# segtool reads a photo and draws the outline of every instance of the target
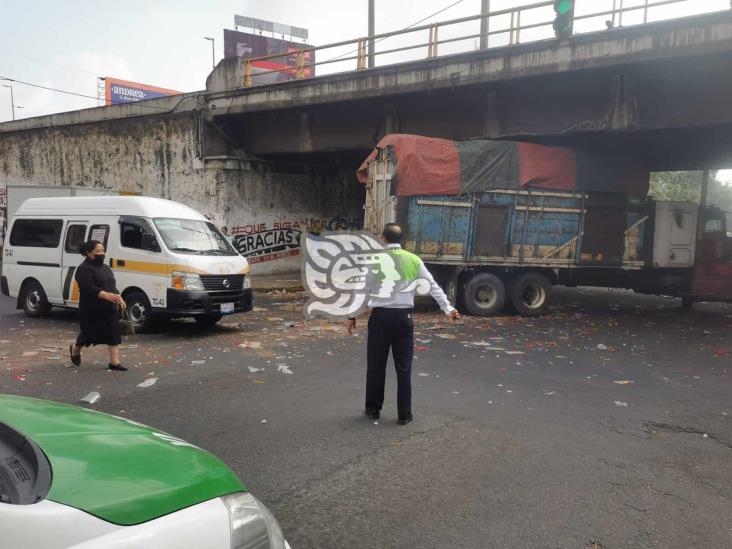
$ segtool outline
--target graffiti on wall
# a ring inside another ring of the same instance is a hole
[[[229,229],[235,246],[239,253],[248,259],[250,264],[277,260],[300,255],[303,234],[318,234],[323,231],[349,230],[358,228],[356,219],[346,216],[337,216],[328,219],[316,218],[287,219],[266,223],[235,225]]]

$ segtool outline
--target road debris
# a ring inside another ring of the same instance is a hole
[[[255,373],[265,370],[262,368],[258,368],[250,366],[248,366],[248,369],[250,373]]]
[[[617,380],[612,382],[615,384],[622,385],[626,385],[635,383],[635,381],[633,380]]]
[[[293,374],[293,373],[286,364],[279,364],[277,365],[278,371],[279,371],[285,374],[289,374],[289,375]]]
[[[79,401],[81,402],[85,402],[90,404],[94,404],[100,400],[101,399],[101,395],[98,391],[93,391],[88,394]]]
[[[262,345],[261,342],[257,341],[246,341],[244,342],[239,344],[238,347],[244,349],[260,349]]]
[[[628,403],[621,401],[616,400],[615,402],[614,400],[614,404],[619,407],[628,407],[629,405]]]
[[[157,377],[151,377],[138,384],[137,383],[137,387],[143,388],[150,387],[156,384],[156,383],[158,379]]]

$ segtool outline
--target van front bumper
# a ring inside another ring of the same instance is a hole
[[[251,311],[253,307],[252,290],[248,289],[232,292],[213,292],[180,290],[169,288],[167,292],[167,308],[159,310],[159,313],[174,316],[194,316],[222,314],[221,309],[222,304],[233,303],[234,310],[224,314],[233,314]]]
[[[0,278],[0,293],[1,291],[3,295],[10,297],[9,287],[7,277],[3,276],[1,277]]]

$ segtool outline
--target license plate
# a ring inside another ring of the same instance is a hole
[[[222,303],[220,307],[220,312],[223,314],[229,313],[233,313],[235,308],[235,307],[234,303]]]

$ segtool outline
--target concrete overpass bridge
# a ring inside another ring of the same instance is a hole
[[[241,59],[224,59],[208,78],[206,90],[152,100],[56,114],[0,124],[0,186],[16,184],[90,186],[181,200],[240,235],[282,230],[303,231],[328,228],[333,221],[356,220],[362,216],[363,190],[355,181],[354,170],[383,134],[401,132],[457,139],[508,138],[567,145],[645,160],[656,170],[732,168],[732,10],[717,13],[573,36],[569,41],[547,40],[270,85],[243,87],[247,69]],[[281,272],[299,268],[299,258],[246,249],[241,252],[258,254],[257,272]]]
[[[457,139],[482,138],[509,138],[561,144],[640,157],[659,170],[732,167],[732,10],[712,14],[572,36],[569,41],[547,40],[296,81],[244,88],[246,64],[240,59],[223,60],[207,80],[204,113],[216,130],[209,133],[204,147],[212,154],[231,154],[237,150],[255,156],[356,164],[385,133],[402,132]]]

